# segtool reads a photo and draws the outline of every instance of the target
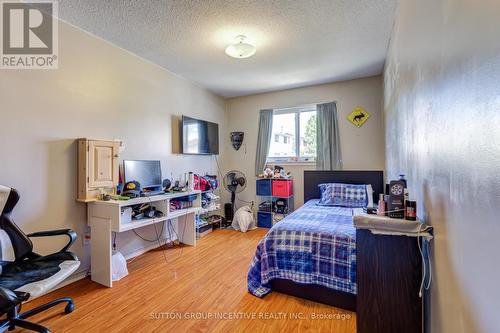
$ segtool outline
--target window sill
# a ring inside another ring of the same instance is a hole
[[[267,161],[266,164],[269,165],[298,165],[296,166],[302,165],[307,166],[316,165],[316,161]]]

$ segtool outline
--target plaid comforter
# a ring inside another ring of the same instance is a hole
[[[319,200],[311,200],[303,206],[272,227],[265,237],[259,243],[248,274],[248,290],[255,296],[262,297],[270,292],[270,281],[276,278],[292,280],[297,283],[321,285],[336,290],[356,294],[356,247],[355,230],[352,219],[355,209],[342,207],[328,207],[315,205]]]

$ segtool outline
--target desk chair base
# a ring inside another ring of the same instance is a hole
[[[60,298],[27,311],[23,313],[19,313],[21,305],[15,307],[5,315],[8,317],[4,320],[0,321],[0,333],[7,330],[11,331],[18,327],[37,332],[46,333],[52,333],[49,329],[41,325],[25,320],[25,319],[51,308],[59,304],[63,303],[67,303],[64,312],[68,314],[74,311],[74,301],[70,298]]]

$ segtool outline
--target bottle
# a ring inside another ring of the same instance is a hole
[[[386,194],[384,196],[385,211],[384,214],[385,216],[389,216],[388,210],[389,211],[387,208],[387,203],[388,203],[390,199],[390,195]]]
[[[384,194],[380,193],[382,194],[379,194],[379,198],[378,205],[377,215],[381,216],[385,216],[385,207]]]
[[[188,185],[188,189],[189,191],[193,191],[194,189],[194,176],[193,172],[189,172],[188,174],[187,181]]]
[[[406,200],[405,218],[406,220],[415,221],[416,221],[416,211],[417,207],[416,205],[416,201],[408,200],[407,202]]]
[[[404,174],[400,174],[399,176],[399,180],[403,182],[404,184],[404,188],[407,188],[407,179],[406,181],[405,176]]]

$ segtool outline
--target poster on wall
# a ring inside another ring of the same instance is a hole
[[[358,106],[358,107],[354,108],[352,112],[347,116],[347,119],[354,125],[359,128],[360,127],[367,121],[370,116],[370,115],[364,108]]]

